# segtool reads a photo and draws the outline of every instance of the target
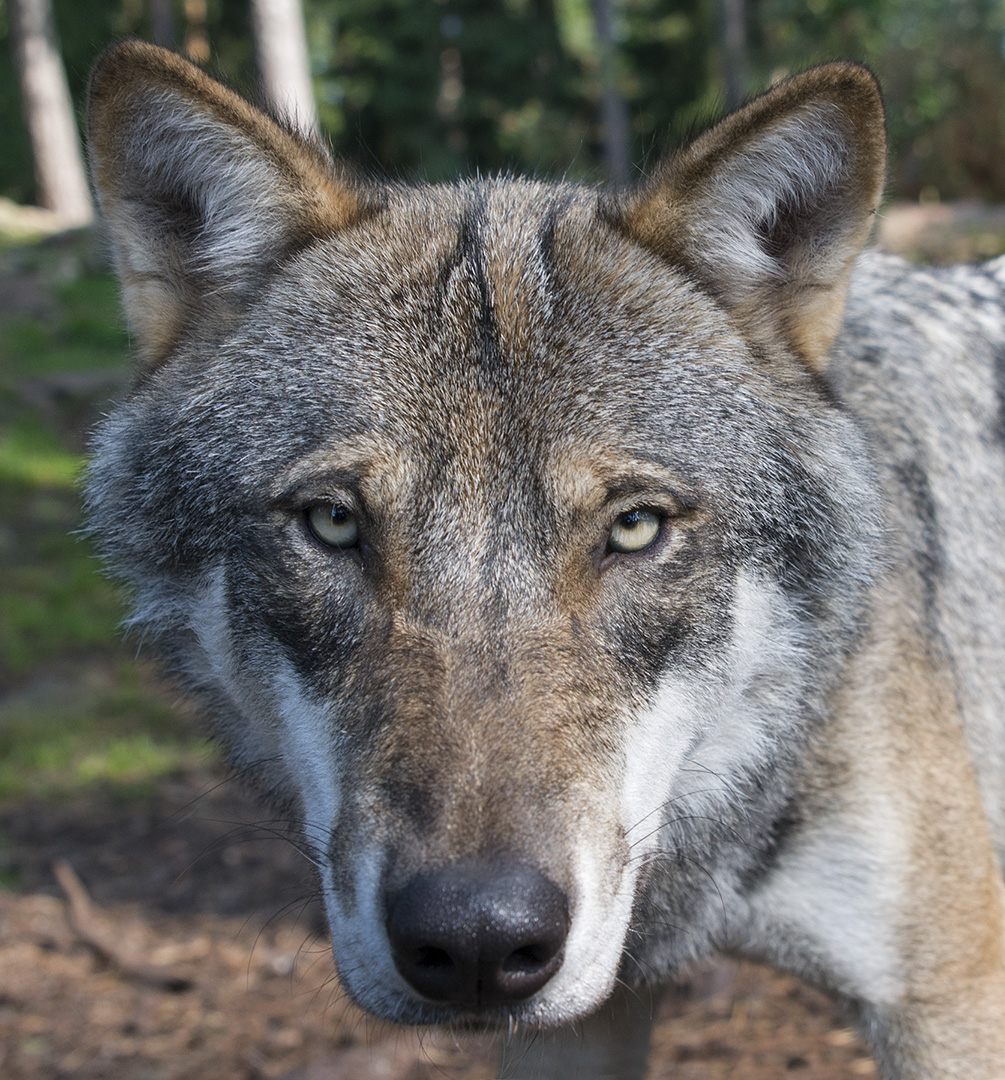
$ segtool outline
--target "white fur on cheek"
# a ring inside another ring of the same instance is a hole
[[[746,809],[735,804],[749,777],[763,768],[763,762],[776,756],[800,722],[799,703],[804,659],[799,618],[775,582],[746,571],[736,578],[731,605],[731,631],[727,647],[715,653],[702,668],[668,669],[649,708],[631,721],[626,730],[626,743],[623,818],[630,847],[629,873],[634,876],[649,854],[661,847],[694,855],[704,864],[717,857],[708,837],[694,834],[694,821],[746,821]],[[715,880],[717,907],[727,902],[728,880]]]
[[[802,633],[798,620],[778,583],[741,572],[736,581],[733,604],[733,628],[730,654],[724,669],[726,675],[714,690],[714,700],[704,702],[711,719],[690,757],[706,772],[705,787],[711,774],[729,779],[742,772],[756,771],[759,762],[772,756],[778,743],[784,744],[801,717],[799,693],[805,656],[801,641]]]
[[[208,676],[226,695],[242,720],[245,757],[253,744],[262,756],[280,755],[287,780],[300,797],[306,839],[322,852],[337,818],[340,799],[338,733],[329,708],[316,700],[301,683],[291,665],[276,652],[260,665],[241,663],[235,652],[227,614],[229,609],[224,568],[217,567],[208,574],[199,602],[194,608],[191,623],[204,655]]]
[[[666,799],[702,723],[699,692],[688,680],[675,674],[664,679],[652,705],[632,722],[627,737],[623,802],[623,818],[628,842],[634,859],[656,846]]]
[[[728,651],[701,670],[686,673],[671,669],[661,682],[652,705],[630,723],[626,738],[623,820],[634,860],[657,845],[659,828],[672,808],[669,803],[704,796],[716,776],[725,781],[756,764],[785,726],[785,715],[792,710],[783,697],[799,664],[798,629],[784,602],[778,603],[778,586],[741,572],[735,583],[732,611],[733,627]],[[779,700],[764,699],[769,687],[780,689]]]
[[[588,831],[582,836],[576,858],[577,893],[580,898],[561,973],[542,995],[553,1008],[574,1011],[608,993],[619,963],[631,914],[639,870],[648,854],[660,846],[662,830],[677,817],[685,834],[688,816],[715,809],[716,801],[732,797],[732,779],[755,765],[786,725],[784,709],[764,699],[764,687],[786,684],[799,667],[798,630],[784,603],[779,604],[775,584],[740,574],[733,595],[733,630],[728,647],[703,669],[668,671],[649,707],[625,723],[621,816],[629,855],[612,889],[612,868],[598,864]]]
[[[299,791],[304,820],[304,832],[309,842],[327,849],[327,839],[336,823],[340,804],[340,772],[336,741],[330,709],[313,699],[302,686],[291,666],[285,660],[279,662],[271,681],[282,732],[280,741],[287,773]]]
[[[394,1015],[411,993],[395,969],[378,913],[381,858],[374,846],[352,854],[355,902],[350,911],[343,908],[333,883],[330,838],[339,816],[345,777],[340,743],[345,737],[329,705],[317,700],[276,648],[259,664],[240,664],[235,652],[229,623],[225,571],[218,567],[209,573],[190,621],[202,651],[203,678],[222,690],[241,719],[242,735],[262,757],[281,758],[284,784],[298,796],[302,817],[302,829],[318,871],[332,935],[332,947],[341,978],[367,1007],[381,1014]]]
[[[235,662],[227,613],[228,607],[226,593],[225,570],[218,565],[208,572],[197,603],[192,607],[191,626],[201,647],[208,666],[208,673],[240,710],[242,691],[235,677]]]

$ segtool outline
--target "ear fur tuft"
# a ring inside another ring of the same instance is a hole
[[[727,118],[663,163],[650,183],[615,207],[610,217],[631,238],[693,273],[736,317],[751,335],[789,346],[811,366],[819,366],[837,333],[851,268],[871,229],[885,178],[885,119],[879,87],[869,71],[858,65],[835,62],[787,80]]]
[[[239,306],[264,278],[269,267],[312,238],[335,234],[373,211],[372,203],[337,169],[317,145],[289,131],[174,53],[132,40],[113,47],[100,57],[91,75],[88,114],[89,154],[93,179],[112,238],[128,318],[148,364],[158,363],[170,350],[185,326],[208,309]]]

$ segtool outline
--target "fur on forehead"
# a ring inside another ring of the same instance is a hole
[[[130,320],[147,364],[161,364],[187,331],[247,308],[269,274],[313,239],[352,231],[391,200],[389,189],[353,183],[313,142],[289,131],[175,55],[138,42],[127,42],[104,53],[92,75],[89,111],[90,152],[96,188],[110,229]],[[839,323],[851,264],[868,233],[883,183],[885,134],[881,99],[872,75],[856,65],[836,64],[813,70],[776,87],[675,155],[636,193],[606,201],[606,220],[632,241],[689,272],[762,342],[791,349],[812,367],[820,367]],[[479,242],[486,257],[479,270],[495,282],[494,306],[503,345],[528,333],[529,314],[521,299],[548,258],[549,214],[537,211],[571,197],[568,188],[502,184],[494,186],[498,215],[469,212],[461,233]],[[512,256],[525,239],[538,246],[538,259]]]

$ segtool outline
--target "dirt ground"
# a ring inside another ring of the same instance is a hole
[[[0,895],[0,1075],[9,1080],[113,1079],[118,1080],[491,1080],[493,1049],[489,1043],[455,1041],[444,1033],[412,1034],[377,1024],[354,1009],[339,992],[308,865],[233,783],[207,774],[162,781],[149,798],[124,800],[110,794],[0,807],[0,834],[6,839],[2,871],[19,884]],[[796,981],[752,966],[722,966],[700,974],[661,1003],[650,1078],[766,1080],[784,1076],[821,1080],[876,1075],[871,1059],[825,998]],[[89,895],[91,910],[75,922],[52,868],[66,860]],[[110,939],[110,952],[95,948],[91,940]]]

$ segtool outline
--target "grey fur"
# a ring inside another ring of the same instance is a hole
[[[882,185],[882,115],[872,78],[843,64],[786,83],[682,152],[643,190],[611,199],[586,188],[507,179],[358,192],[287,135],[182,62],[144,46],[122,46],[95,74],[91,151],[146,365],[132,393],[97,432],[87,490],[90,528],[136,597],[135,624],[208,711],[231,756],[299,823],[318,861],[345,988],[363,1007],[396,1020],[564,1029],[503,1069],[506,1076],[640,1076],[645,1023],[620,1024],[602,1004],[616,984],[656,984],[719,950],[769,959],[848,999],[891,1079],[1001,1078],[1005,1000],[1000,864],[1005,846],[1001,517],[1005,265],[927,272],[870,253],[856,263],[836,344],[843,292]],[[422,874],[471,865],[533,866],[569,904],[565,962],[541,991],[501,1006],[447,1004],[412,990],[388,941],[390,908]],[[660,522],[657,539],[626,553],[610,539],[640,509]],[[267,205],[277,261],[260,265],[262,241],[235,200],[247,183],[250,206]],[[333,547],[308,523],[317,510],[351,519],[360,541]],[[582,1023],[603,1042],[589,1074],[567,1031]],[[182,218],[170,198],[151,212],[150,191],[184,187]],[[179,136],[199,132],[198,161],[177,160]],[[329,191],[319,203],[306,184],[318,168]],[[228,157],[219,172],[210,152],[221,129]]]

